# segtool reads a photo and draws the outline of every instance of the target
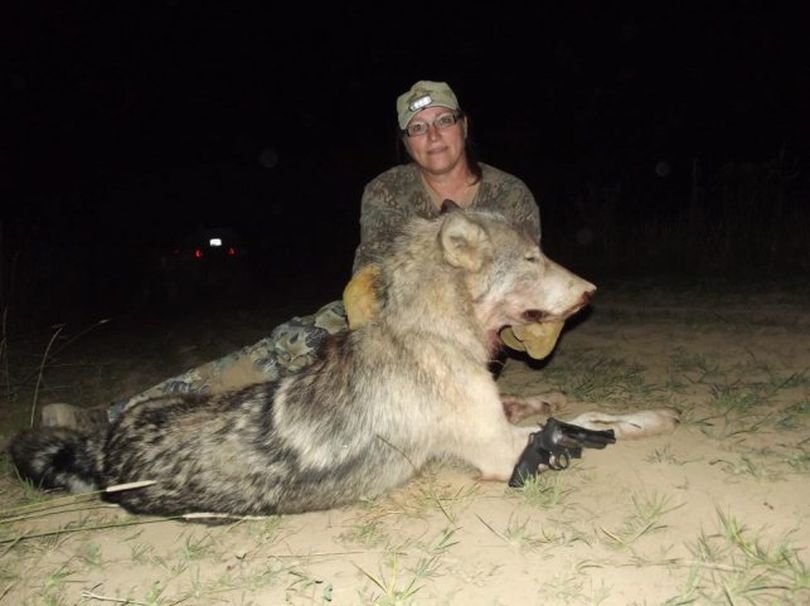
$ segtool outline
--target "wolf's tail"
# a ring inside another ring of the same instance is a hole
[[[29,430],[18,435],[12,442],[9,448],[13,462],[21,476],[41,489],[65,489],[71,492],[89,492],[97,489],[98,465],[97,459],[98,447],[98,440],[71,429],[61,428],[51,428],[43,430]]]

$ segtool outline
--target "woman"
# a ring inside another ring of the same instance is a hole
[[[444,201],[450,199],[463,208],[493,211],[504,215],[536,241],[540,239],[539,209],[530,191],[521,180],[509,174],[477,161],[468,135],[469,123],[450,87],[445,82],[419,81],[397,99],[396,108],[401,141],[411,161],[382,173],[366,185],[361,202],[361,241],[356,251],[353,267],[353,275],[373,264],[383,255],[404,224],[413,217],[433,218],[439,215]],[[275,380],[309,365],[327,336],[349,329],[343,301],[335,301],[326,305],[313,315],[292,320],[277,327],[269,336],[250,346],[165,381],[138,395],[117,401],[107,412],[110,422],[131,405],[163,394],[180,392],[211,393],[224,391],[260,381]],[[62,405],[50,405],[43,408],[43,423],[47,425],[87,425],[88,411]]]
[[[401,140],[411,162],[390,169],[371,181],[364,190],[361,212],[361,241],[355,256],[354,272],[384,254],[387,245],[409,219],[415,216],[431,218],[439,215],[443,200],[450,199],[462,207],[499,212],[538,241],[540,237],[539,209],[530,191],[522,181],[509,174],[477,161],[468,134],[469,124],[451,88],[443,82],[419,81],[397,99],[397,113]]]

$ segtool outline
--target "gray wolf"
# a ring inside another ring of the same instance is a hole
[[[62,428],[22,433],[11,445],[12,458],[21,474],[40,486],[81,490],[147,480],[155,484],[104,496],[132,512],[169,515],[203,511],[242,515],[289,513],[331,508],[381,494],[408,481],[428,460],[454,458],[475,466],[482,478],[507,482],[534,427],[522,427],[509,422],[544,409],[542,400],[501,398],[488,366],[502,327],[528,321],[565,319],[587,305],[596,287],[546,258],[537,245],[497,215],[453,210],[432,221],[419,219],[412,221],[382,263],[379,284],[380,311],[375,319],[358,330],[333,336],[312,365],[278,382],[264,382],[224,394],[163,396],[131,407],[102,435],[87,435]],[[620,417],[599,414],[573,421],[596,429],[613,428],[619,439],[672,430],[678,419],[672,411],[647,411]]]

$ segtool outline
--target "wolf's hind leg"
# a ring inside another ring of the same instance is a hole
[[[624,414],[612,414],[600,412],[587,412],[565,422],[594,430],[613,430],[617,439],[621,440],[634,439],[673,432],[680,423],[680,414],[678,410],[671,408],[653,409]]]

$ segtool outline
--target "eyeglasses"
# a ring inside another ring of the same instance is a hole
[[[432,122],[418,121],[413,121],[406,126],[401,132],[409,137],[413,137],[422,136],[427,134],[431,125],[438,130],[444,130],[454,125],[460,120],[462,116],[461,112],[451,112],[442,114],[436,117]]]

